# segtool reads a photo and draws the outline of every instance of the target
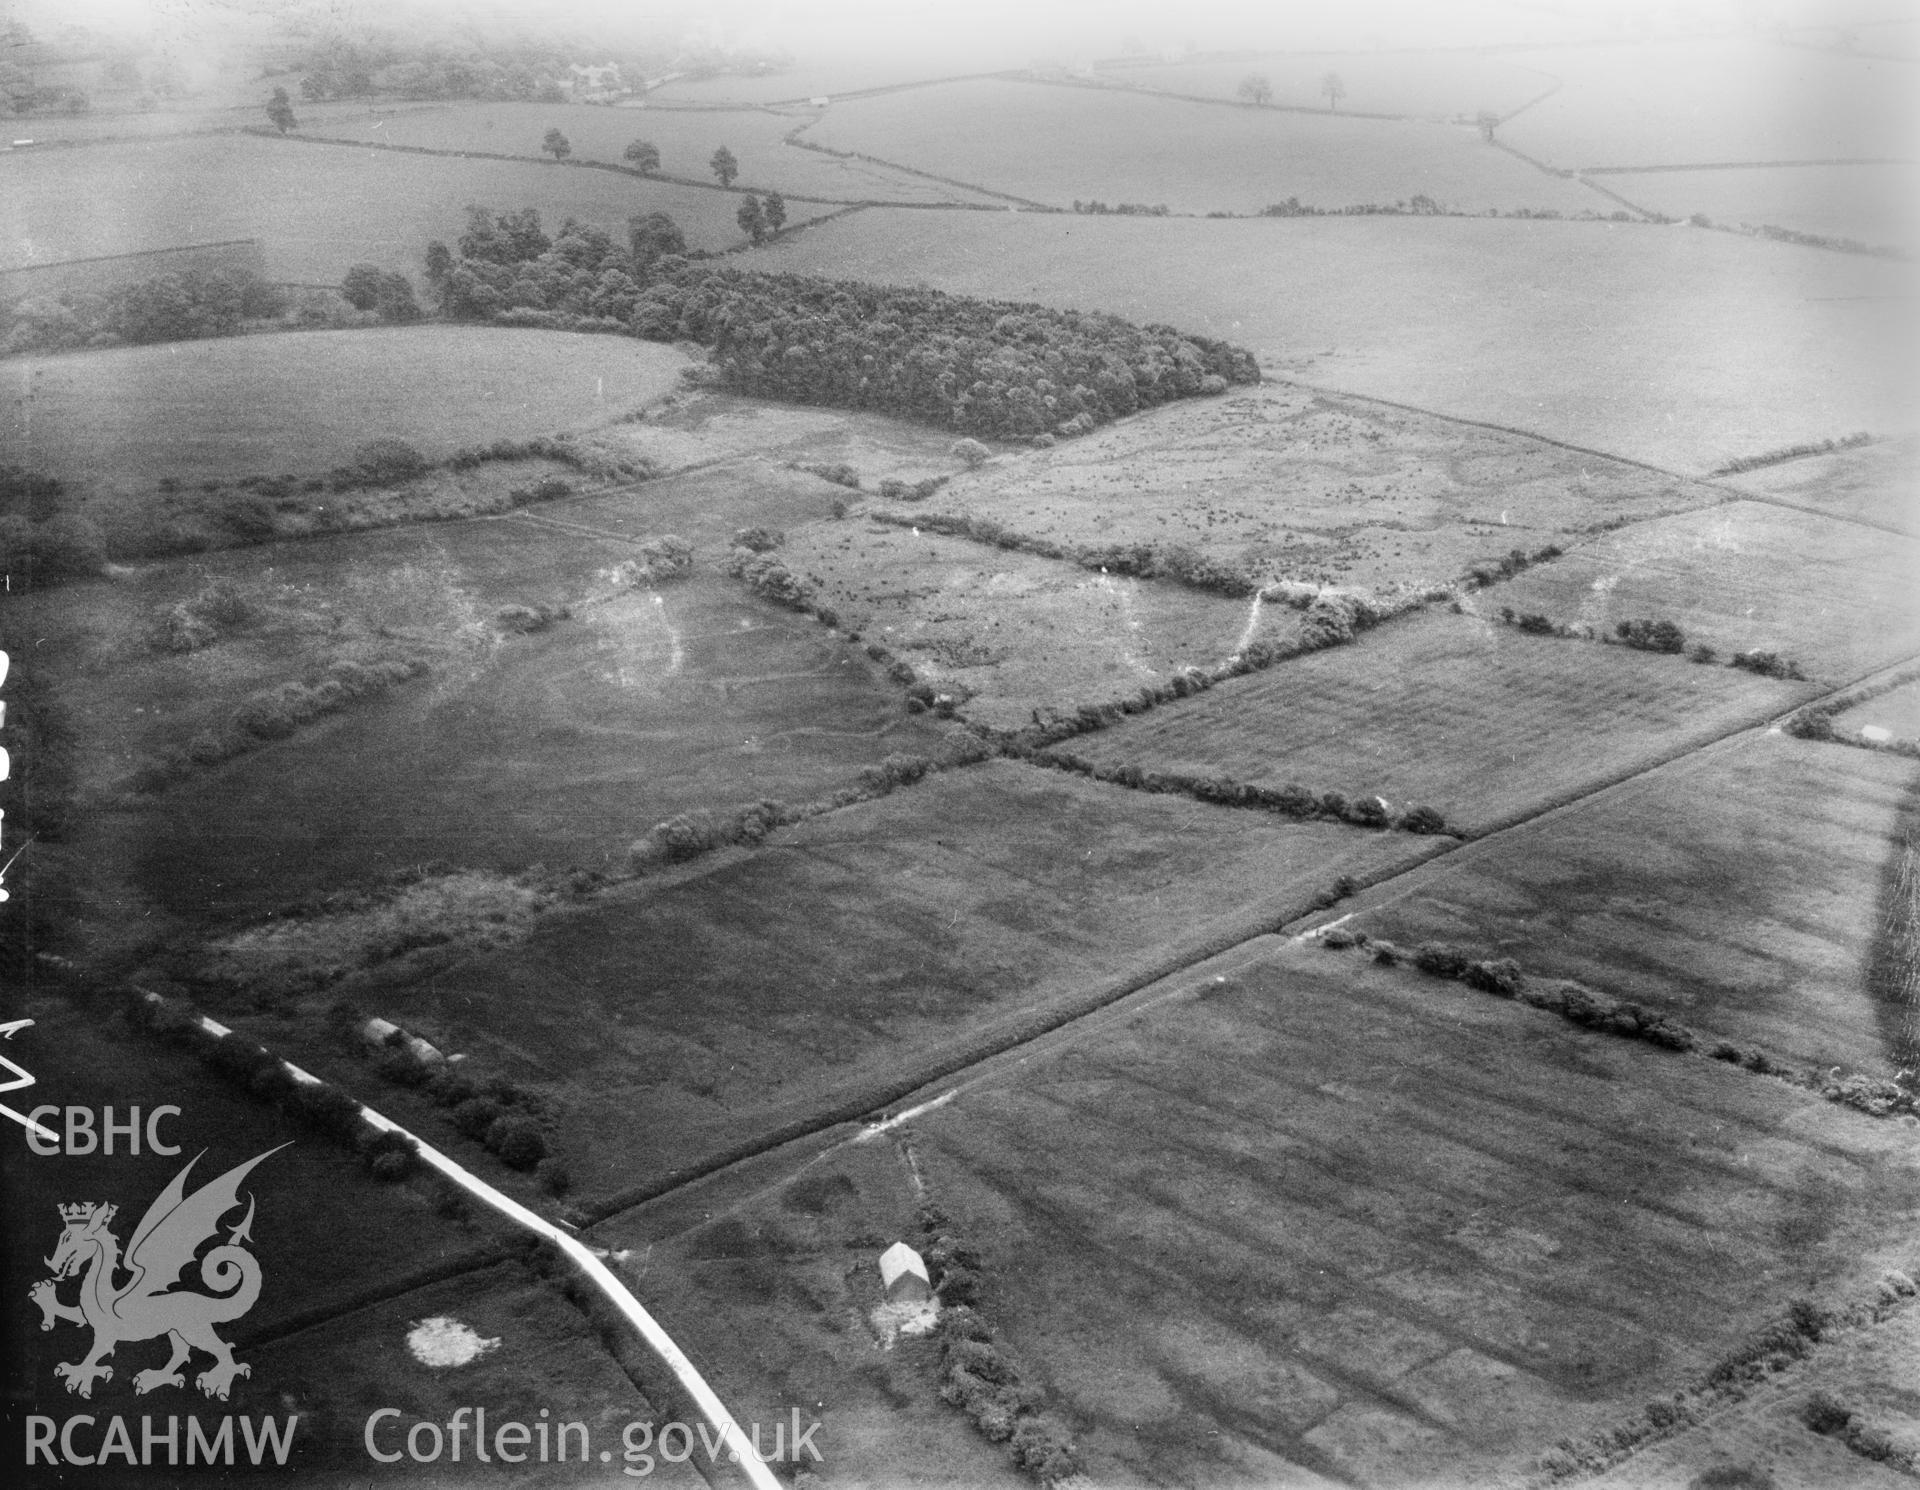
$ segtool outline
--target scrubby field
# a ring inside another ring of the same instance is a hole
[[[689,874],[638,884],[542,922],[519,946],[455,959],[437,968],[380,971],[332,990],[557,1098],[560,1142],[582,1190],[608,1192],[657,1179],[740,1140],[810,1115],[858,1116],[904,1073],[1014,1033],[1138,970],[1172,966],[1302,910],[1336,877],[1416,862],[1433,841],[1325,824],[1291,825],[1257,814],[1128,792],[1013,763],[989,763],[946,774],[904,792],[776,832],[759,851],[702,862]],[[299,1046],[326,1071],[340,1062],[323,1039]]]
[[[1920,538],[1920,440],[1909,437],[1789,461],[1728,477],[1728,485],[1741,492],[1909,533]]]
[[[1617,997],[1635,999],[1711,1036],[1753,1044],[1822,1072],[1834,1064],[1887,1077],[1902,1063],[1895,1045],[1904,1011],[1877,1003],[1866,978],[1882,919],[1883,872],[1895,848],[1898,820],[1920,773],[1911,760],[1767,732],[1748,736],[1650,772],[1553,817],[1527,824],[1408,880],[1355,924],[1407,945],[1438,938],[1486,956],[1512,956],[1528,971],[1575,978]]]
[[[1911,274],[1904,265],[1684,228],[1596,223],[1383,219],[1208,222],[872,210],[839,220],[754,256],[768,267],[931,286],[1166,322],[1249,346],[1268,364],[1340,388],[1515,427],[1696,474],[1732,459],[1865,428],[1888,434],[1913,427],[1914,341],[1901,308]]]
[[[474,102],[413,111],[373,120],[338,118],[313,124],[303,120],[304,132],[335,138],[423,147],[441,151],[480,151],[538,158],[547,128],[558,127],[568,139],[573,158],[624,164],[623,151],[636,138],[652,142],[661,153],[662,173],[712,182],[709,159],[723,144],[739,161],[739,188],[844,200],[985,201],[980,196],[865,162],[846,161],[784,144],[785,135],[813,119],[812,111],[777,113],[754,109],[728,111]],[[818,211],[793,205],[790,218]]]
[[[1920,201],[1915,200],[1915,168],[1901,165],[1820,165],[1709,170],[1688,170],[1610,174],[1596,179],[1644,209],[1681,219],[1699,213],[1718,226],[1782,227],[1795,232],[1853,241],[1873,247],[1913,248],[1920,239]]]
[[[1348,646],[1288,660],[1263,672],[1225,681],[1206,693],[1066,742],[1059,750],[1100,764],[1243,781],[1385,796],[1396,812],[1414,805],[1432,805],[1454,827],[1474,831],[1542,809],[1586,786],[1630,771],[1678,750],[1788,710],[1811,689],[1616,647],[1525,634],[1483,618],[1436,613],[1396,621]]]
[[[371,262],[419,280],[423,248],[429,239],[453,240],[462,229],[467,204],[537,209],[551,226],[569,214],[623,236],[629,216],[658,209],[672,216],[695,247],[718,248],[742,241],[731,195],[602,172],[510,161],[458,160],[242,135],[216,135],[0,155],[0,240],[10,266],[246,237],[264,240],[271,279],[333,285],[356,262]]]
[[[1038,711],[1118,699],[1185,667],[1215,667],[1247,640],[1293,641],[1300,630],[1297,613],[1276,609],[1264,621],[1248,604],[1175,585],[1153,583],[913,529],[853,521],[794,533],[780,558],[812,583],[843,625],[902,658],[936,686],[957,684],[972,694],[968,716],[1001,728],[1019,727]]]
[[[1130,419],[1038,454],[1000,461],[960,477],[925,503],[928,510],[997,522],[1021,535],[1079,548],[1123,544],[1186,545],[1218,563],[1256,576],[1368,587],[1385,595],[1456,583],[1476,565],[1568,542],[1587,529],[1711,503],[1720,494],[1655,472],[1375,403],[1271,382],[1216,400],[1186,402]]]
[[[1505,115],[1551,89],[1555,80],[1522,58],[1446,51],[1365,53],[1263,54],[1178,62],[1116,63],[1102,68],[1103,80],[1179,94],[1237,101],[1240,83],[1251,75],[1265,80],[1272,89],[1272,104],[1283,108],[1325,110],[1330,106],[1322,88],[1327,73],[1337,75],[1346,90],[1338,108],[1351,113],[1469,121],[1482,111]]]
[[[168,476],[186,484],[260,474],[313,474],[350,461],[357,447],[377,438],[404,438],[433,459],[472,446],[603,423],[669,393],[689,358],[668,346],[625,338],[512,329],[435,326],[269,334],[16,359],[0,364],[0,434],[12,458],[68,480],[149,487]]]
[[[1541,566],[1487,592],[1483,607],[1506,606],[1612,634],[1618,622],[1642,618],[1672,621],[1691,642],[1705,643],[1724,656],[1760,649],[1797,661],[1810,676],[1835,687],[1920,652],[1920,540],[1902,538],[1864,525],[1744,500],[1625,528],[1593,538],[1552,566]]]
[[[1756,39],[1724,38],[1516,52],[1510,58],[1561,78],[1561,90],[1502,125],[1500,138],[1559,167],[1912,159],[1911,69],[1902,64]]]
[[[1097,89],[984,79],[837,103],[804,137],[1054,206],[1067,206],[1077,199],[1165,205],[1178,212],[1253,212],[1291,197],[1320,208],[1403,201],[1422,194],[1458,210],[1537,208],[1570,212],[1611,206],[1575,183],[1550,177],[1482,143],[1471,129],[1234,108]],[[968,125],[985,117],[994,121],[989,132]]]
[[[432,672],[298,733],[87,821],[103,866],[118,864],[161,907],[198,920],[261,913],[294,896],[430,859],[512,870],[541,859],[567,864],[622,862],[627,846],[663,817],[709,803],[812,799],[850,782],[860,768],[928,737],[875,664],[813,621],[766,605],[711,571],[666,588],[623,588],[608,575],[638,552],[633,542],[520,519],[312,541],[255,553],[221,567],[284,587],[315,612],[314,635],[181,655],[150,654],[83,689],[72,705],[98,732],[90,747],[134,769],[159,740],[183,748],[241,694],[320,668],[331,636],[357,631],[426,657]],[[527,636],[495,619],[505,608],[560,605],[575,613]]]
[[[1920,1198],[1912,1161],[1878,1124],[1781,1085],[1699,1058],[1657,1054],[1455,986],[1303,946],[1272,948],[1227,977],[1063,1052],[1006,1072],[914,1122],[918,1162],[931,1192],[983,1252],[984,1309],[1074,1430],[1094,1480],[1214,1483],[1489,1484],[1526,1467],[1548,1445],[1692,1380],[1780,1310],[1780,1291],[1851,1283],[1910,1240],[1896,1220]]]

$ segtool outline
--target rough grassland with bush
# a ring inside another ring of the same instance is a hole
[[[1497,432],[1469,428],[1375,403],[1271,383],[1214,400],[1181,402],[1027,457],[960,476],[923,505],[930,511],[988,519],[1024,536],[1085,549],[1127,544],[1188,545],[1216,563],[1259,577],[1366,586],[1381,594],[1453,584],[1478,564],[1552,543],[1564,546],[1593,526],[1703,505],[1720,494],[1654,473]]]
[[[1540,811],[1568,793],[1732,728],[1785,711],[1809,693],[1806,685],[1783,684],[1726,668],[1703,668],[1626,649],[1527,636],[1477,617],[1441,611],[1396,621],[1344,647],[1295,658],[1068,743],[1063,748],[1103,765],[1213,775],[1277,786],[1293,780],[1309,789],[1381,794],[1398,810],[1415,803],[1430,804],[1456,829],[1479,830],[1522,813]]]
[[[1097,1481],[1189,1476],[1210,1483],[1282,1483],[1306,1471],[1355,1483],[1489,1484],[1526,1467],[1545,1442],[1598,1424],[1684,1383],[1779,1310],[1782,1269],[1809,1292],[1871,1276],[1876,1253],[1910,1245],[1896,1218],[1920,1198],[1915,1171],[1873,1120],[1715,1062],[1662,1054],[1416,974],[1269,940],[1260,959],[1132,1021],[1001,1075],[914,1122],[921,1168],[954,1217],[996,1260],[997,1308],[1011,1346],[1052,1384]]]
[[[743,241],[731,194],[634,179],[620,174],[513,161],[460,160],[233,134],[131,142],[100,149],[21,151],[0,155],[0,243],[9,246],[8,266],[250,237],[263,239],[270,278],[336,285],[350,266],[364,261],[418,280],[423,244],[456,231],[467,203],[505,202],[535,207],[553,223],[569,214],[619,233],[634,213],[660,210],[672,215],[694,247],[716,249]]]
[[[1834,688],[1920,652],[1920,538],[1905,538],[1856,524],[1747,500],[1633,526],[1591,538],[1553,565],[1537,567],[1478,596],[1480,608],[1543,613],[1557,623],[1586,625],[1610,636],[1622,620],[1647,618],[1675,623],[1690,644],[1704,642],[1723,656],[1760,649],[1798,662],[1810,678]]]
[[[1161,321],[1250,347],[1267,367],[1344,390],[1525,430],[1677,470],[1703,474],[1737,457],[1864,429],[1910,429],[1915,350],[1906,319],[1885,310],[1907,294],[1911,269],[1880,260],[1650,225],[1409,218],[1319,218],[1236,222],[1037,214],[924,213],[878,208],[836,221],[755,254],[765,265],[1111,312],[1139,322]]]
[[[1898,1046],[1907,1012],[1877,1001],[1867,979],[1882,916],[1882,881],[1902,811],[1920,768],[1899,757],[1755,733],[1642,775],[1548,820],[1528,824],[1409,879],[1355,924],[1405,946],[1435,939],[1514,958],[1531,972],[1568,977],[1647,1006],[1693,1028],[1705,1041],[1720,1036],[1823,1071],[1834,1065],[1886,1078],[1901,1066]]]
[[[1090,88],[1050,86],[996,79],[968,81],[838,103],[801,138],[832,148],[860,151],[929,172],[1059,207],[1084,198],[1168,206],[1177,212],[1253,212],[1291,197],[1323,207],[1394,203],[1423,193],[1460,210],[1532,208],[1572,212],[1612,205],[1575,183],[1547,176],[1507,153],[1486,147],[1473,131],[1420,124],[1232,108]]]
[[[1093,784],[1005,761],[932,776],[917,786],[776,832],[754,854],[705,857],[544,920],[518,946],[459,958],[429,973],[401,968],[340,985],[337,992],[402,1023],[440,1030],[455,1047],[560,1095],[566,1110],[558,1140],[583,1191],[621,1190],[898,1077],[904,1069],[998,1029],[1020,1027],[1058,1001],[1206,936],[1246,883],[1257,883],[1274,916],[1303,911],[1342,872],[1362,877],[1431,852],[1432,840],[1326,824],[1283,824],[1265,816]]]
[[[356,449],[377,437],[403,437],[437,460],[461,448],[602,424],[671,391],[687,357],[671,348],[630,339],[511,329],[422,326],[399,328],[291,333],[25,359],[9,364],[6,391],[0,394],[0,430],[11,455],[61,478],[147,489],[164,477],[195,487],[205,479],[318,474],[350,461]],[[32,387],[32,439],[26,440],[24,395]]]
[[[933,687],[965,689],[968,717],[1001,728],[1017,728],[1057,710],[1068,714],[1081,703],[1114,701],[1189,666],[1212,667],[1231,655],[1247,625],[1250,604],[1176,585],[1101,573],[1072,564],[922,531],[850,520],[793,532],[781,554],[783,563],[815,585],[818,601],[831,607],[840,623],[905,663]],[[1265,640],[1291,641],[1300,633],[1299,613],[1275,606],[1257,633]]]

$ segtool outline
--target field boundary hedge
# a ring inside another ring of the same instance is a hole
[[[1633,1001],[1619,999],[1568,979],[1542,979],[1526,973],[1513,958],[1478,959],[1449,944],[1429,941],[1410,949],[1342,924],[1307,932],[1330,951],[1364,950],[1379,964],[1390,967],[1405,962],[1424,974],[1555,1014],[1567,1022],[1608,1035],[1645,1042],[1676,1053],[1698,1053],[1757,1075],[1769,1076],[1876,1119],[1920,1114],[1920,1092],[1901,1083],[1857,1073],[1845,1076],[1837,1065],[1822,1071],[1781,1062],[1756,1046],[1746,1048],[1727,1040],[1708,1041],[1688,1025]]]
[[[1797,710],[1784,724],[1786,732],[1800,739],[1834,743],[1877,752],[1896,754],[1920,760],[1920,738],[1895,738],[1884,741],[1868,739],[1857,731],[1844,733],[1834,728],[1833,721],[1837,715],[1920,679],[1920,667],[1906,667],[1874,682],[1843,691],[1840,695]]]

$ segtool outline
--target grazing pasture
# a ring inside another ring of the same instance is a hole
[[[1287,824],[1256,814],[1112,788],[1010,762],[992,762],[943,774],[889,796],[776,831],[759,850],[717,856],[547,918],[515,947],[451,959],[429,969],[394,965],[332,989],[556,1098],[558,1143],[583,1190],[616,1193],[788,1122],[873,1107],[887,1082],[1036,1025],[1126,979],[1148,977],[1304,910],[1333,879],[1417,862],[1433,841],[1330,824]],[[318,1030],[288,1035],[326,1071],[337,1059]],[[1261,887],[1257,904],[1244,903],[1247,884]]]
[[[1737,501],[1597,535],[1553,565],[1535,568],[1486,592],[1481,608],[1508,606],[1519,612],[1542,612],[1559,623],[1582,623],[1610,636],[1621,620],[1671,620],[1689,640],[1712,646],[1723,658],[1737,652],[1769,651],[1797,661],[1814,680],[1836,687],[1920,652],[1920,542],[1851,522],[1750,501]]]
[[[1781,1310],[1787,1289],[1816,1294],[1874,1276],[1872,1257],[1911,1245],[1900,1219],[1920,1197],[1920,1172],[1882,1124],[1743,1071],[1577,1030],[1557,1018],[1348,954],[1266,940],[1224,977],[997,1075],[914,1121],[915,1154],[931,1194],[982,1252],[983,1308],[1071,1425],[1095,1482],[1494,1484],[1523,1473],[1554,1438],[1588,1429],[1692,1380]]]
[[[1873,247],[1913,248],[1920,243],[1920,199],[1916,199],[1914,167],[1901,165],[1823,165],[1609,174],[1594,179],[1642,208],[1680,219],[1701,213],[1717,226],[1776,227],[1829,238],[1848,239]]]
[[[1713,1038],[1754,1045],[1821,1071],[1835,1064],[1885,1077],[1908,1061],[1897,1048],[1906,1011],[1876,1002],[1866,979],[1882,917],[1882,879],[1920,771],[1911,760],[1768,732],[1751,734],[1644,774],[1554,816],[1526,824],[1397,884],[1387,899],[1364,908],[1355,925],[1405,945],[1438,938],[1483,956],[1511,956],[1530,972],[1574,978],[1616,997],[1634,999]]]
[[[1521,59],[1461,51],[1422,52],[1397,51],[1374,53],[1250,53],[1227,58],[1209,58],[1169,63],[1122,61],[1102,67],[1102,80],[1171,93],[1237,101],[1240,83],[1251,75],[1265,80],[1272,89],[1272,103],[1285,108],[1326,110],[1329,103],[1321,87],[1327,73],[1338,75],[1346,90],[1339,109],[1359,114],[1396,115],[1435,120],[1472,119],[1483,110],[1505,115],[1552,88],[1555,79]]]
[[[1109,312],[1231,340],[1254,350],[1265,365],[1318,384],[1416,405],[1442,414],[1517,427],[1594,449],[1698,475],[1735,458],[1866,428],[1889,434],[1913,428],[1916,365],[1905,265],[1685,228],[1610,223],[1369,218],[1206,222],[1020,214],[927,214],[875,208],[753,254],[765,266]]]
[[[458,160],[242,135],[197,136],[0,156],[0,239],[7,267],[245,237],[262,238],[272,279],[333,285],[358,261],[420,278],[425,243],[458,236],[467,204],[538,209],[550,227],[569,214],[623,236],[630,216],[660,209],[674,218],[694,247],[716,249],[743,241],[730,194],[644,181],[614,173],[514,161]]]
[[[602,424],[673,391],[688,357],[671,347],[627,338],[504,328],[433,325],[267,334],[10,359],[0,363],[0,436],[13,458],[70,481],[145,486],[167,476],[188,484],[259,474],[309,474],[350,462],[357,447],[377,438],[404,438],[435,460],[465,447]]]
[[[1413,805],[1432,805],[1453,828],[1477,831],[1548,806],[1599,781],[1630,772],[1686,747],[1788,710],[1811,689],[1627,649],[1525,634],[1480,617],[1425,613],[1393,622],[1344,647],[1298,657],[1063,744],[1060,750],[1107,767],[1129,766],[1201,776],[1383,796],[1397,812]]]
[[[1376,403],[1277,382],[1208,400],[1187,401],[1114,424],[1049,450],[998,461],[959,477],[927,502],[927,509],[990,520],[1021,534],[1071,546],[1178,543],[1254,576],[1364,586],[1386,596],[1456,583],[1478,564],[1573,541],[1583,530],[1710,503],[1719,493],[1640,468]]]
[[[1914,142],[1910,68],[1904,64],[1747,38],[1638,42],[1516,52],[1509,59],[1560,78],[1560,90],[1501,125],[1500,139],[1559,168],[1849,160],[1911,160]]]
[[[1902,686],[1853,706],[1834,716],[1836,730],[1856,732],[1869,727],[1885,730],[1896,739],[1920,739],[1920,681]]]
[[[1782,462],[1726,478],[1726,484],[1734,490],[1862,522],[1889,527],[1920,537],[1920,440],[1911,436]]]
[[[1250,213],[1293,196],[1312,206],[1334,208],[1363,203],[1391,204],[1424,194],[1457,211],[1528,208],[1570,212],[1611,207],[1578,184],[1548,176],[1481,142],[1472,129],[1236,108],[1087,87],[993,80],[954,83],[838,103],[804,137],[828,146],[862,152],[969,183],[1063,208],[1079,198],[1169,206],[1173,211]],[[988,132],[968,126],[983,117],[994,121]]]
[[[977,195],[859,161],[846,161],[784,144],[784,135],[812,120],[812,112],[775,113],[755,108],[730,111],[660,108],[643,109],[521,103],[465,103],[380,118],[336,119],[304,126],[305,132],[333,138],[423,147],[444,151],[474,150],[539,158],[546,129],[557,126],[568,139],[574,159],[625,164],[623,152],[634,139],[650,140],[661,152],[660,170],[671,175],[713,182],[708,162],[717,147],[725,145],[739,162],[738,188],[844,200],[985,201]],[[790,217],[806,216],[820,209],[790,206]]]

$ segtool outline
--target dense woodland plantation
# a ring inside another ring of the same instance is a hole
[[[1920,1473],[1920,502],[1915,492],[1920,15],[1876,0],[1317,7],[687,7],[16,2],[0,23],[0,1188],[6,1483],[781,1486],[1899,1489]]]

